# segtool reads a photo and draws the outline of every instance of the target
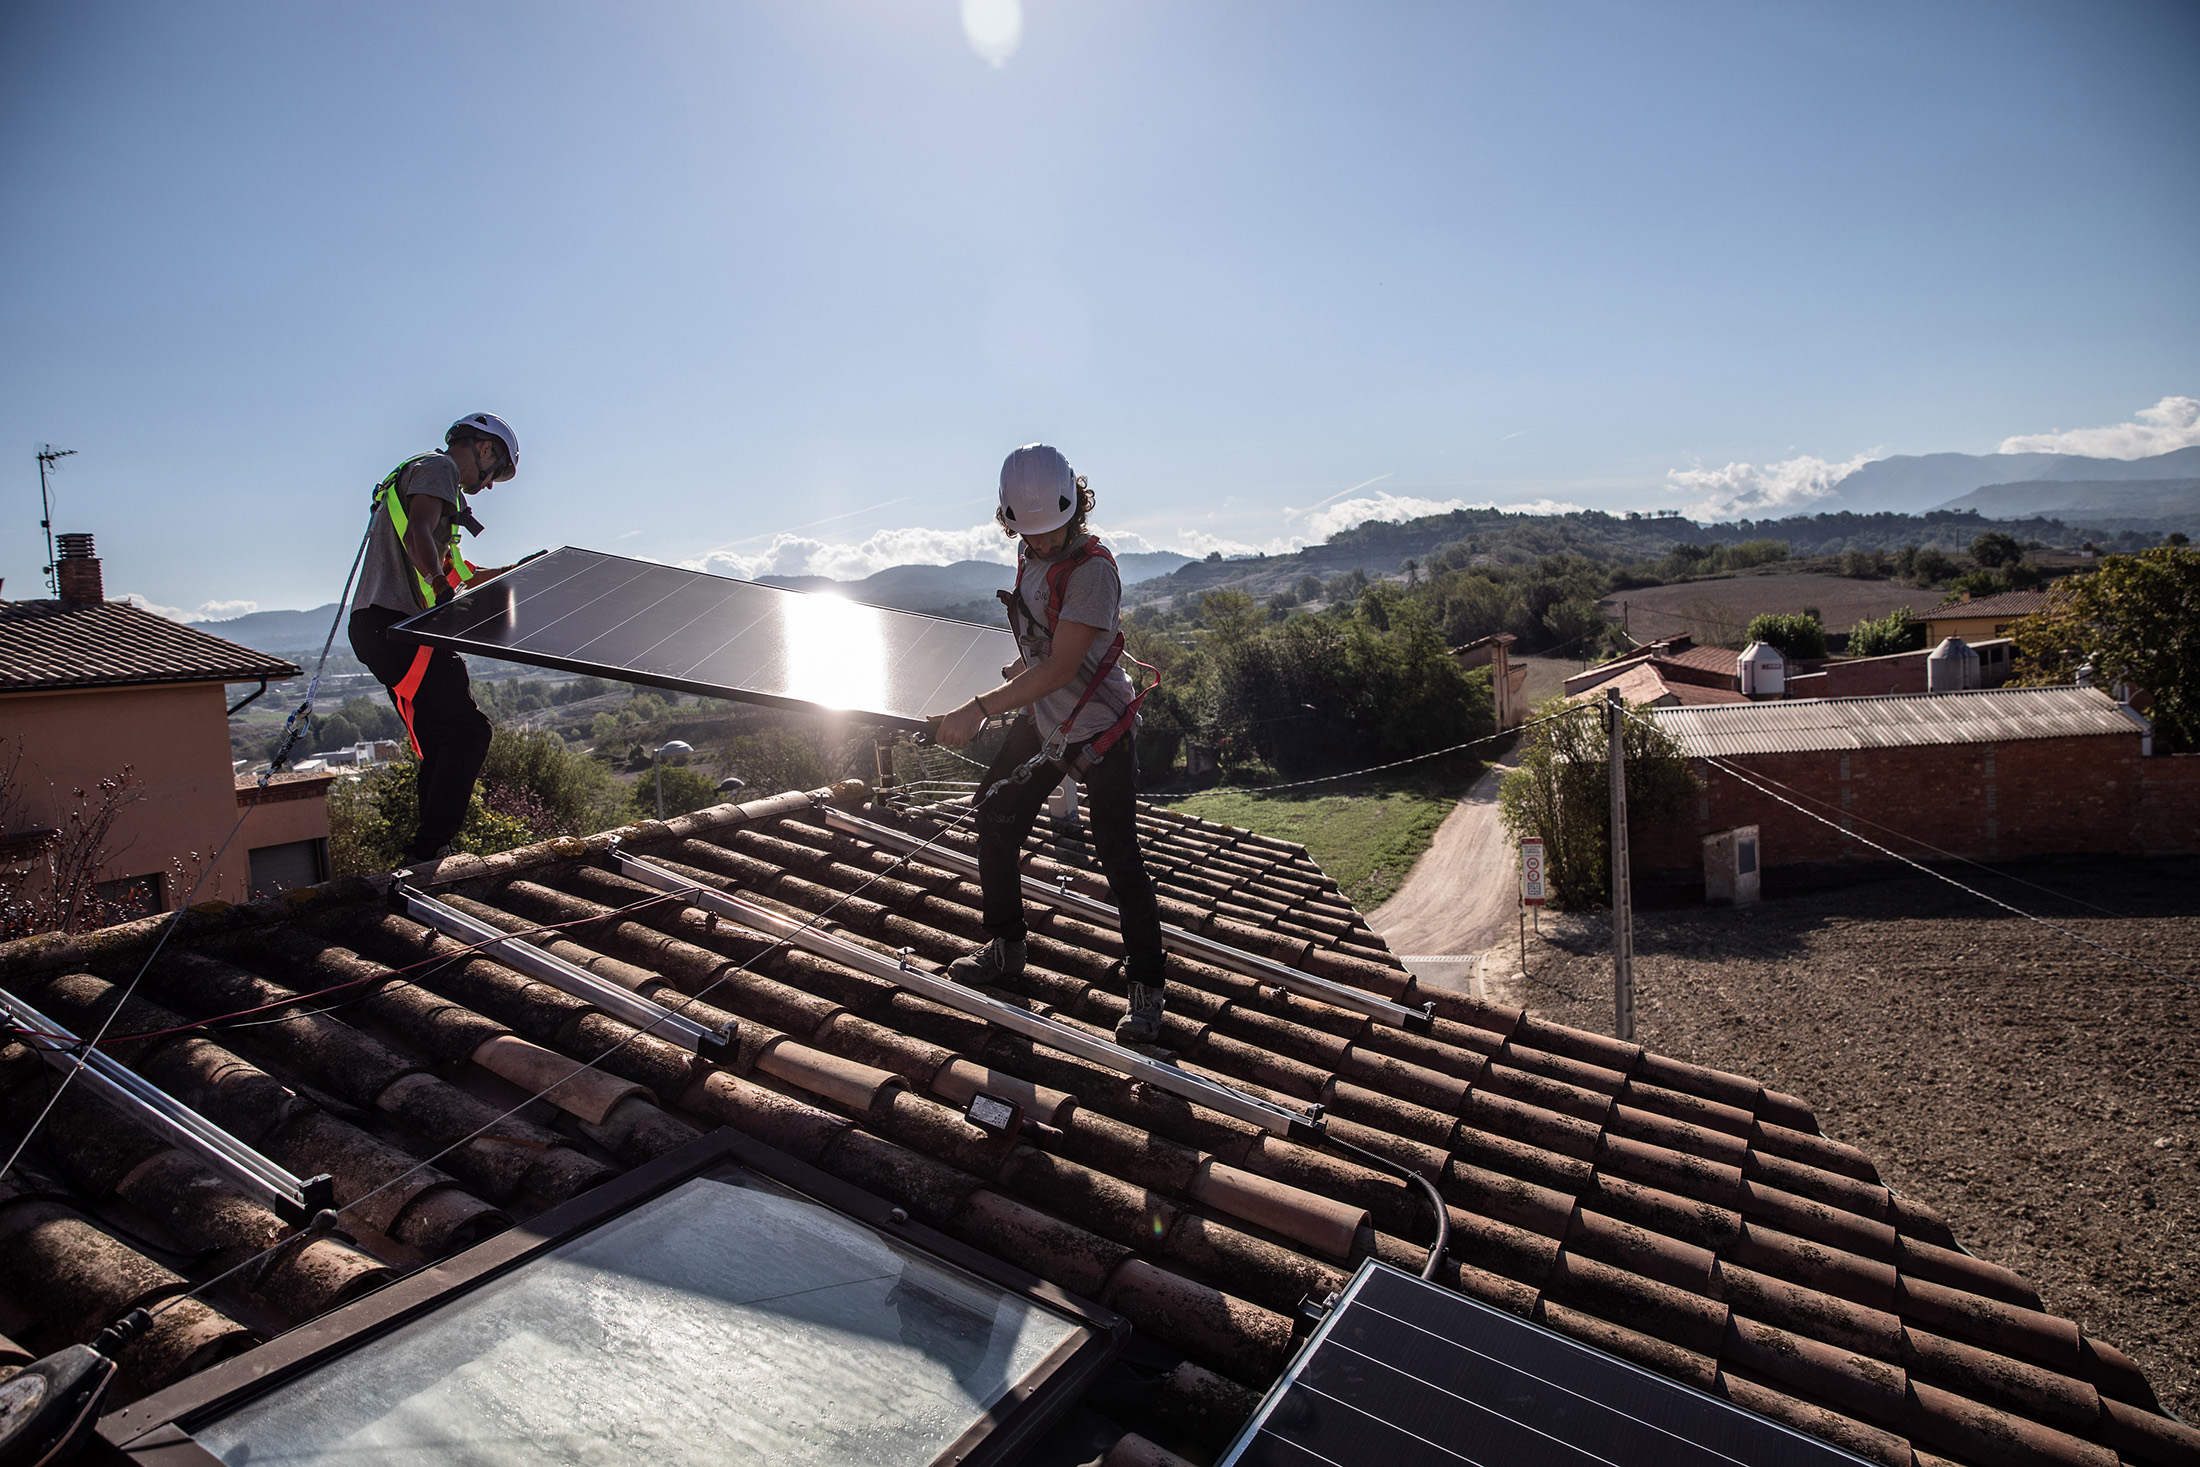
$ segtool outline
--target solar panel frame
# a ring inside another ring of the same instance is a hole
[[[1864,1458],[1370,1258],[1361,1267],[1227,1451],[1216,1467],[1597,1467],[1856,1467]]]
[[[999,667],[1018,658],[1014,640],[1005,629],[786,589],[568,546],[539,557],[438,607],[396,624],[391,633],[402,640],[509,661],[779,708],[844,712],[864,722],[914,730],[931,728],[927,712],[943,712],[999,684]],[[714,638],[709,651],[695,657],[693,645],[669,651],[683,635]],[[860,696],[837,700],[832,694],[852,689]]]

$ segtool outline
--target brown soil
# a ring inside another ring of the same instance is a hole
[[[1750,1075],[1813,1106],[1825,1131],[1866,1151],[1891,1187],[1941,1210],[1965,1246],[2031,1278],[2049,1307],[2135,1357],[2170,1410],[2200,1419],[2200,985],[2200,861],[2025,869],[2025,878],[2126,914],[2117,918],[1975,871],[1963,879],[2085,936],[2187,979],[2160,978],[1920,875],[1769,901],[1749,908],[1637,912],[1637,1038],[1660,1052]],[[1491,992],[1567,1023],[1612,1032],[1608,921],[1599,915],[1544,919],[1545,940],[1529,944],[1529,974]],[[1492,953],[1491,973],[1512,969],[1517,951],[1509,943]]]
[[[1598,603],[1608,618],[1620,621],[1623,601],[1632,635],[1643,641],[1688,632],[1702,641],[1715,640],[1716,622],[1730,622],[1738,629],[1758,614],[1798,612],[1811,605],[1818,608],[1827,631],[1848,631],[1858,619],[1877,618],[1902,605],[1919,614],[1938,604],[1945,593],[1887,580],[1869,580],[1789,570],[1766,569],[1613,593]],[[1721,609],[1719,615],[1705,615],[1713,607]]]

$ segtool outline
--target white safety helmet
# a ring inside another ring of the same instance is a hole
[[[491,413],[482,412],[468,415],[456,421],[446,435],[446,447],[450,446],[462,430],[495,438],[504,445],[507,462],[507,472],[497,476],[497,482],[508,480],[516,473],[519,449],[516,433],[501,417]]]
[[[1013,451],[1003,463],[1000,475],[998,521],[1006,531],[1023,535],[1043,534],[1068,524],[1077,514],[1080,492],[1074,472],[1061,451],[1043,444],[1028,444]]]

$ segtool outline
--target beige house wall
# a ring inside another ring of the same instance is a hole
[[[134,789],[113,824],[98,879],[104,881],[161,873],[164,906],[178,905],[234,825],[240,812],[232,772],[224,684],[211,683],[0,694],[0,738],[21,745],[22,816],[34,824],[60,828],[78,803],[71,794],[77,788],[94,791],[98,781],[119,775],[128,765]],[[199,890],[198,900],[242,901],[248,896],[250,846],[275,843],[249,824]],[[326,835],[325,801],[312,801],[320,816],[319,835]]]
[[[2006,614],[1999,616],[1965,616],[1958,614],[1941,615],[1930,611],[1924,615],[1928,626],[1928,651],[1950,636],[1958,637],[1968,643],[2005,636],[2010,628],[2022,616]],[[1940,609],[1950,613],[1958,613],[1962,608],[1958,605]]]

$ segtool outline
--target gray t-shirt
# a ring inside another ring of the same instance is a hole
[[[391,519],[378,506],[353,601],[354,608],[375,606],[410,614],[428,609],[420,604],[413,571]],[[411,513],[410,497],[421,494],[445,502],[433,528],[434,542],[440,547],[448,544],[451,522],[461,498],[459,472],[456,463],[446,454],[431,454],[409,465],[400,477],[397,490],[407,514]]]
[[[1065,687],[1039,700],[1031,709],[1041,736],[1050,738],[1079,703],[1120,627],[1121,585],[1116,569],[1106,560],[1094,554],[1069,574],[1058,620],[1100,628],[1076,677]],[[1016,589],[1031,614],[1031,622],[1017,621],[1027,667],[1043,665],[1052,649],[1047,633],[1048,572],[1054,563],[1027,557]],[[1119,660],[1077,718],[1068,737],[1075,743],[1097,736],[1116,721],[1135,693],[1125,665]]]

